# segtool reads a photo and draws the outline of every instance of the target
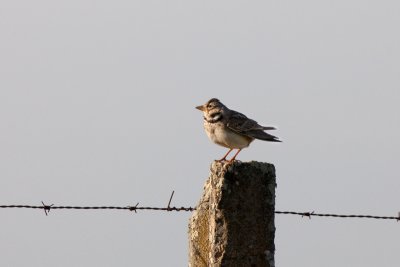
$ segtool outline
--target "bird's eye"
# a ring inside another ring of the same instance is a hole
[[[208,104],[207,107],[207,108],[211,108],[212,106],[212,104]]]

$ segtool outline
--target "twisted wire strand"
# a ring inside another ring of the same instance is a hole
[[[9,208],[32,209],[40,209],[44,210],[47,215],[50,210],[59,210],[63,209],[72,210],[125,210],[132,211],[136,212],[140,210],[167,211],[167,212],[176,211],[193,211],[197,209],[193,207],[183,207],[169,206],[170,202],[167,207],[157,207],[139,206],[139,202],[134,206],[63,206],[47,205],[42,202],[42,205],[0,205],[0,208]],[[313,217],[322,217],[345,218],[359,218],[370,219],[389,220],[393,220],[400,221],[400,216],[382,216],[370,215],[348,214],[339,214],[323,213],[307,212],[285,211],[275,211],[275,214],[290,215],[296,215],[309,218]]]

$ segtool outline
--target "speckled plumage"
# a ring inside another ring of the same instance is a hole
[[[238,151],[230,161],[231,163],[240,151],[244,148],[249,146],[250,143],[256,139],[274,142],[281,142],[278,138],[265,132],[265,130],[274,130],[274,127],[267,127],[259,125],[256,121],[248,118],[243,114],[228,108],[217,99],[216,98],[212,98],[203,105],[195,107],[203,112],[204,122],[204,128],[210,140],[217,144],[230,149],[228,152],[220,161],[225,160],[227,155],[234,149],[238,149]]]

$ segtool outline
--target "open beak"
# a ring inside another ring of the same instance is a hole
[[[203,105],[199,106],[198,106],[195,108],[201,111],[205,110],[204,109]]]

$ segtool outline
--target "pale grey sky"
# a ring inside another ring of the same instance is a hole
[[[237,157],[243,161],[254,160],[275,163],[277,170],[277,210],[286,210],[387,215],[396,216],[399,210],[400,98],[400,3],[396,1],[147,1],[25,1],[2,1],[0,8],[0,204],[38,204],[42,201],[59,205],[134,205],[165,206],[172,190],[176,190],[172,205],[194,206],[200,197],[212,160],[221,157],[226,151],[208,140],[202,128],[202,116],[194,107],[215,96],[228,106],[244,113],[262,123],[280,127],[275,133],[285,141],[281,145],[256,141]],[[2,225],[0,232],[1,266],[13,267],[128,266],[187,266],[187,224],[190,213],[51,211],[47,217],[39,210],[4,210],[0,211]],[[276,266],[351,267],[398,266],[400,224],[390,221],[327,219],[276,215]]]

